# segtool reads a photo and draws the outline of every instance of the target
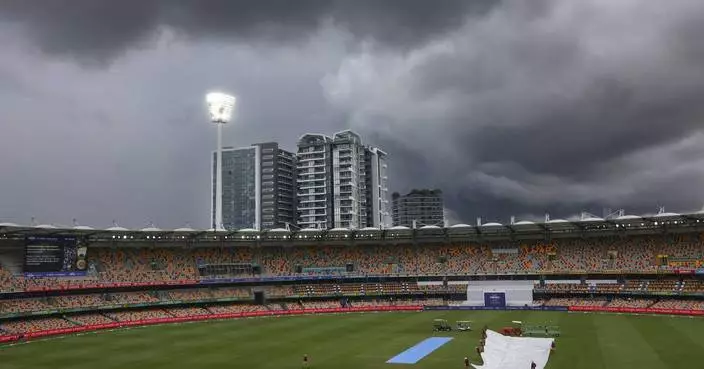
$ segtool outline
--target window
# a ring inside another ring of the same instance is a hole
[[[266,148],[261,151],[264,153],[273,153],[274,151],[274,149],[272,148]]]
[[[262,160],[273,160],[273,155],[263,155],[262,158]]]
[[[263,168],[262,171],[262,173],[273,173],[274,169],[272,168]]]

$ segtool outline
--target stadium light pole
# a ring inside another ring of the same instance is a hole
[[[215,224],[213,228],[216,230],[223,230],[222,215],[222,131],[225,124],[229,123],[234,112],[236,100],[234,96],[219,92],[211,92],[206,95],[206,100],[210,116],[211,122],[215,124],[217,128],[216,172],[215,216]]]

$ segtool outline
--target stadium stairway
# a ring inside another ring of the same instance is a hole
[[[101,315],[112,321],[116,322],[120,322],[119,320],[115,318],[104,313],[100,313],[100,315]]]
[[[202,308],[205,309],[209,314],[214,315],[219,313],[217,311],[213,311],[211,306],[206,306]]]
[[[164,301],[173,300],[168,291],[150,291],[149,294],[159,300]]]
[[[78,321],[71,319],[71,318],[64,315],[65,316],[62,316],[63,319],[75,325],[80,326],[84,325],[85,324]]]
[[[58,306],[58,305],[56,301],[56,297],[51,296],[41,299],[40,297],[40,300],[50,306]]]

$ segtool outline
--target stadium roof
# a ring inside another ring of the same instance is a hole
[[[115,232],[119,232],[130,231],[126,228],[117,226],[113,226],[106,229],[108,231]]]
[[[426,226],[422,226],[418,229],[441,229],[443,228],[436,225],[424,225]]]
[[[328,230],[316,228],[306,228],[298,230],[279,228],[261,231],[251,228],[236,230],[202,230],[185,227],[171,230],[158,228],[152,225],[141,229],[129,229],[115,225],[102,229],[83,225],[70,227],[48,224],[25,226],[10,222],[0,223],[0,238],[17,238],[31,236],[72,236],[100,240],[134,240],[138,239],[163,240],[197,239],[208,240],[272,240],[353,240],[357,239],[367,241],[387,239],[407,239],[416,235],[423,238],[476,239],[483,237],[509,237],[548,232],[553,235],[568,234],[578,232],[587,233],[631,231],[647,232],[664,227],[670,228],[695,227],[704,231],[704,211],[686,214],[667,212],[662,209],[656,214],[639,216],[625,214],[622,210],[604,219],[585,213],[578,219],[549,219],[548,215],[543,223],[524,220],[505,225],[497,222],[479,223],[475,226],[461,223],[446,227],[427,225],[417,228],[398,226],[387,228],[368,227],[359,229],[333,228]]]
[[[500,223],[496,222],[490,222],[482,225],[482,227],[502,227],[504,226]]]
[[[641,217],[633,215],[623,215],[616,218],[615,219],[616,221],[621,222],[627,221],[643,219]]]
[[[682,216],[680,215],[682,214],[668,212],[665,212],[654,215],[654,217],[663,218],[674,218]]]
[[[606,221],[602,218],[593,216],[587,216],[577,220],[584,223],[593,222],[602,222]]]
[[[461,228],[471,228],[473,227],[467,224],[461,223],[459,224],[452,225],[448,228],[454,229]]]

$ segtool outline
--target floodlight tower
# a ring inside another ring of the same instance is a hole
[[[236,98],[233,96],[218,92],[211,92],[206,95],[206,100],[212,123],[216,124],[217,130],[216,170],[215,216],[215,223],[213,228],[216,230],[223,230],[222,211],[222,134],[223,126],[231,120],[235,108]]]

